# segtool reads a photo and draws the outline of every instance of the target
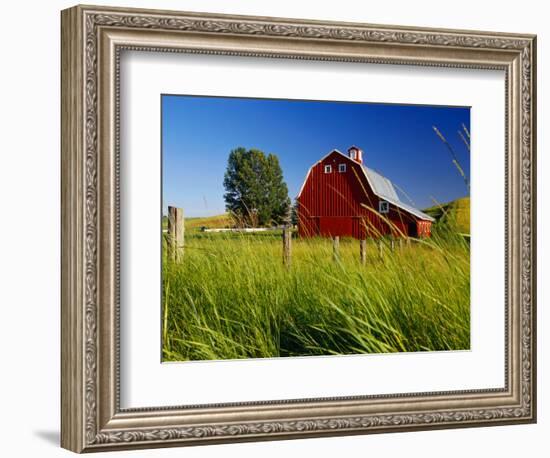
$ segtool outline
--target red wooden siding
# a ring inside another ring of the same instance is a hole
[[[344,216],[328,216],[319,218],[319,232],[321,236],[347,236],[352,233],[352,218]]]
[[[429,236],[431,222],[420,220],[406,211],[390,204],[390,212],[383,217],[378,214],[379,200],[370,187],[360,164],[337,152],[333,152],[311,168],[298,198],[299,233],[302,237],[323,236],[349,236],[361,239],[368,237],[378,237],[386,235],[401,236]],[[346,164],[346,172],[339,172],[339,164]],[[325,165],[331,165],[332,169],[331,173],[325,173]]]
[[[431,233],[431,222],[429,221],[428,221],[421,220],[417,221],[417,233],[418,237],[430,237]]]

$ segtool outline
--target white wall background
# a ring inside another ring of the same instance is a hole
[[[0,422],[2,433],[1,456],[68,456],[69,452],[58,448],[59,426],[59,132],[59,58],[59,10],[73,5],[70,1],[51,0],[47,2],[34,1],[4,4],[2,8],[0,94],[0,208],[2,216],[0,227],[0,350]],[[542,177],[550,172],[548,159],[543,153],[549,146],[543,127],[548,123],[550,97],[544,83],[549,77],[546,41],[550,39],[544,1],[481,1],[462,0],[458,3],[427,1],[360,2],[349,0],[335,2],[283,0],[264,2],[245,0],[226,2],[222,0],[134,1],[117,0],[116,6],[127,6],[377,23],[534,33],[538,34],[539,218],[539,286],[539,424],[530,425],[272,442],[119,453],[130,456],[246,457],[267,456],[396,456],[427,457],[444,455],[450,457],[477,456],[547,456],[550,406],[548,394],[548,340],[544,334],[550,327],[550,316],[545,309],[545,276],[546,269],[544,229],[548,227],[548,215],[542,210],[548,193]],[[98,0],[96,4],[115,4]]]

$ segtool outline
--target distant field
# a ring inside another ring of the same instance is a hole
[[[339,260],[333,261],[331,240],[322,238],[293,240],[292,266],[288,270],[282,265],[281,232],[255,234],[205,233],[195,230],[201,226],[225,225],[227,217],[187,219],[186,224],[186,245],[183,259],[180,263],[163,262],[163,360],[168,361],[253,358],[265,357],[450,350],[468,349],[470,345],[470,262],[469,247],[464,238],[444,224],[435,224],[433,238],[391,252],[386,240],[381,257],[376,243],[369,240],[366,266],[359,263],[359,242],[351,239],[342,239]]]
[[[219,228],[230,227],[234,224],[233,220],[230,216],[226,214],[219,215],[206,217],[187,218],[185,221],[185,228],[191,230],[195,229],[199,229],[204,226],[210,228]]]
[[[186,230],[197,230],[204,226],[210,228],[220,228],[229,227],[233,226],[233,219],[229,215],[225,214],[212,216],[204,217],[191,217],[185,218],[185,226]],[[163,220],[163,228],[167,228],[168,220],[166,216],[164,216],[162,222]]]

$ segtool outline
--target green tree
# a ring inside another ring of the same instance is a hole
[[[265,155],[262,151],[255,149],[246,150],[243,146],[230,151],[224,179],[226,209],[246,224],[254,226],[258,225],[263,226],[271,224],[279,224],[287,221],[289,217],[290,203],[287,186],[284,181],[281,167],[277,156],[273,154]]]
[[[297,226],[299,222],[299,218],[298,209],[299,203],[297,199],[295,199],[294,203],[291,208],[290,213],[290,222],[293,226]]]

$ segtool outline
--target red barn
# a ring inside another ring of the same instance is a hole
[[[303,237],[322,236],[350,236],[360,239],[390,235],[396,237],[430,237],[433,218],[408,204],[403,203],[399,198],[391,181],[363,164],[361,148],[353,146],[348,149],[348,156],[335,149],[310,168],[297,198],[299,234]]]

